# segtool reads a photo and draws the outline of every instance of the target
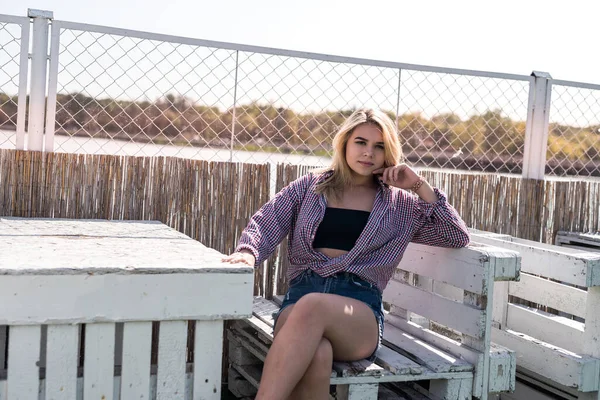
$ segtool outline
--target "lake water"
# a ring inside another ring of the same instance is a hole
[[[54,148],[55,152],[91,154],[127,155],[132,156],[172,156],[191,159],[196,159],[212,161],[229,161],[249,163],[284,163],[322,166],[329,165],[331,158],[306,155],[301,155],[261,152],[255,152],[223,149],[150,144],[96,138],[72,137],[58,135],[54,136]],[[16,139],[15,131],[0,130],[0,148],[15,149]]]

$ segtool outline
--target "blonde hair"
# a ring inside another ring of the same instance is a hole
[[[315,187],[315,193],[324,194],[326,198],[338,198],[344,188],[352,185],[352,172],[346,160],[346,147],[349,139],[356,128],[361,125],[366,124],[372,124],[378,128],[382,133],[384,145],[384,167],[396,165],[403,160],[402,149],[395,125],[389,117],[382,111],[370,109],[358,109],[346,119],[334,137],[333,142],[333,157],[332,164],[328,168],[316,171],[321,173],[326,171],[333,170],[333,174]]]

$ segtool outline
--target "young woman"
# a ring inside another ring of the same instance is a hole
[[[332,165],[326,170],[301,177],[283,189],[254,215],[242,235],[235,252],[223,261],[259,265],[270,255],[285,236],[289,235],[289,289],[276,319],[275,338],[265,361],[261,383],[256,399],[327,399],[333,360],[352,361],[367,358],[372,360],[381,342],[383,326],[382,292],[391,278],[410,241],[443,247],[465,247],[469,242],[469,233],[464,223],[442,192],[431,186],[402,161],[402,151],[394,124],[383,112],[372,110],[357,110],[344,122],[333,141],[334,153]]]

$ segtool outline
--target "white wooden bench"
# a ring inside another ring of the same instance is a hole
[[[224,320],[251,316],[253,272],[252,267],[220,263],[221,254],[158,222],[61,220],[0,218],[0,326],[0,354],[8,350],[8,358],[0,360],[0,400],[35,399],[221,399],[221,368]],[[121,366],[115,367],[115,350],[123,348]],[[151,345],[157,341],[157,363],[151,363]],[[123,336],[120,340],[115,332],[117,323],[123,323]],[[188,323],[194,320],[195,334],[188,339]],[[188,342],[194,347],[194,360],[190,363]],[[153,324],[159,324],[158,336],[153,337]],[[83,327],[85,331],[84,343],[79,343]]]
[[[515,358],[513,352],[491,344],[492,296],[495,281],[514,280],[519,275],[520,259],[518,253],[483,245],[473,244],[464,249],[447,249],[414,244],[410,244],[394,277],[384,292],[384,301],[389,306],[384,333],[384,342],[375,362],[335,363],[332,371],[331,384],[336,386],[336,399],[377,399],[379,384],[388,382],[423,383],[423,385],[403,385],[404,389],[425,397],[453,399],[487,398],[488,393],[513,390],[515,381]],[[249,319],[236,321],[228,332],[229,346],[229,389],[239,397],[253,397],[260,380],[262,364],[272,340],[273,313],[278,309],[277,299],[271,301],[258,297],[254,301],[253,316]]]
[[[540,389],[538,397],[543,398],[542,392],[551,394],[545,398],[557,397],[572,398],[599,399],[600,379],[600,253],[583,251],[519,239],[504,235],[473,231],[471,239],[518,252],[522,255],[522,274],[519,282],[508,282],[497,285],[494,298],[494,321],[493,340],[517,352],[517,366],[520,379]],[[515,391],[515,398],[521,399],[530,396],[531,390],[524,387]],[[536,303],[536,308],[525,306],[525,302]],[[543,311],[545,307],[549,308],[552,313]]]

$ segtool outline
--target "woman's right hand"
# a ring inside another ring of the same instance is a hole
[[[232,264],[243,263],[248,265],[254,267],[255,263],[255,258],[253,254],[249,252],[242,251],[240,252],[235,252],[230,255],[223,258],[222,259],[223,262],[231,263]]]

